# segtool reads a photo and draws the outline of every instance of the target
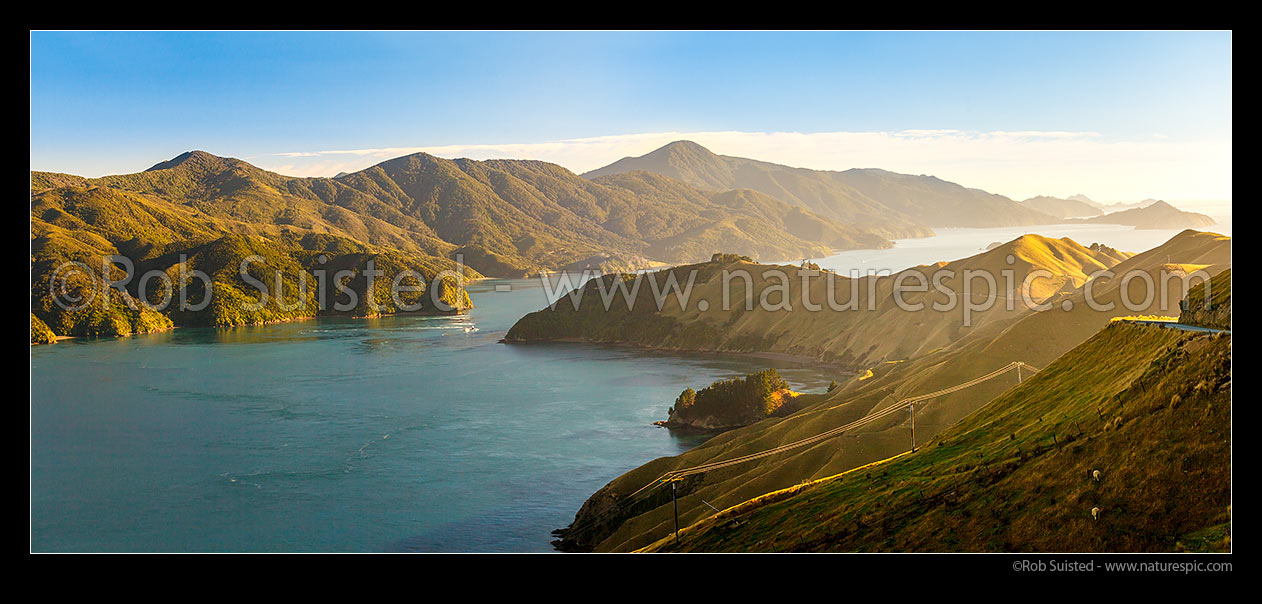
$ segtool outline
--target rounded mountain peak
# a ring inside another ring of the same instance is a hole
[[[193,150],[182,153],[171,159],[156,164],[145,171],[153,171],[178,168],[183,167],[194,167],[205,168],[209,167],[220,166],[231,160],[227,158],[220,157],[201,150]]]
[[[666,144],[650,154],[656,154],[661,153],[675,155],[691,155],[712,156],[716,155],[707,148],[697,143],[687,140],[679,140]]]

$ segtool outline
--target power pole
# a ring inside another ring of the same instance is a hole
[[[915,444],[914,425],[914,403],[909,405],[909,409],[911,416],[911,451],[914,452],[916,448]]]
[[[1021,371],[1022,363],[1018,361],[1017,366],[1017,371],[1019,385],[1022,381],[1022,375]]]
[[[672,500],[674,511],[674,537],[675,545],[679,545],[679,522],[678,517],[677,494],[677,481],[672,480],[671,484],[672,490]]]

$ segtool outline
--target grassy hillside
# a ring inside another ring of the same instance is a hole
[[[666,537],[649,546],[650,551],[1133,551],[1230,550],[1231,337],[1195,334],[1115,323],[909,455],[847,475],[767,497],[707,518],[683,531],[679,546]]]
[[[897,364],[876,366],[876,376],[867,380],[845,382],[837,393],[841,398],[886,388],[895,396],[907,396],[967,380],[1013,360],[1021,360],[1041,367],[1091,337],[1114,317],[1129,315],[1178,315],[1180,303],[1188,292],[1177,271],[1199,269],[1213,275],[1229,268],[1231,260],[1231,239],[1217,234],[1186,230],[1159,247],[1126,259],[1112,266],[1113,277],[1101,276],[1090,282],[1090,295],[1097,308],[1088,303],[1086,285],[1050,298],[1051,307],[1043,311],[1022,313],[1007,321],[996,321],[932,354]],[[941,404],[922,418],[927,426],[954,424],[966,409],[976,408],[968,401],[987,400],[999,393],[989,386],[983,385],[967,392],[941,399]],[[1145,277],[1158,286],[1149,299],[1145,297]],[[1127,289],[1123,293],[1122,283],[1127,275],[1135,275],[1127,283]],[[1135,303],[1130,311],[1125,303],[1126,298]],[[1192,290],[1200,289],[1196,281],[1190,281]]]
[[[744,158],[717,155],[691,141],[676,141],[643,156],[623,159],[583,175],[590,178],[641,170],[664,175],[710,190],[752,189],[802,208],[869,229],[891,238],[928,236],[932,234],[930,227],[985,227],[1054,223],[1055,217],[1021,205],[1005,197],[967,188],[929,176],[913,176],[872,169],[857,169],[838,172],[796,168]]]
[[[578,311],[568,301],[523,317],[507,334],[508,341],[576,340],[640,345],[660,348],[783,353],[835,362],[853,369],[887,361],[916,357],[949,344],[971,332],[1027,311],[1017,291],[1011,305],[1003,281],[1005,272],[1010,270],[1016,287],[1034,270],[1048,271],[1052,276],[1032,282],[1032,299],[1040,301],[1083,285],[1089,274],[1115,265],[1128,255],[1104,247],[1088,248],[1068,239],[1055,240],[1029,234],[978,255],[953,262],[913,268],[895,275],[857,279],[800,267],[751,264],[736,260],[678,267],[646,275],[631,311],[619,302],[605,312],[600,287],[611,293],[620,282],[631,288],[635,283],[631,275],[611,276],[586,284]],[[672,277],[683,286],[695,270],[696,277],[687,308],[680,309],[679,296],[670,296],[658,313],[650,280],[663,292]],[[969,285],[969,299],[980,307],[992,296],[1001,296],[984,311],[963,313],[964,272],[972,270],[995,275],[997,292],[980,279]],[[892,293],[896,282],[908,288],[901,300],[919,310],[904,310]],[[929,287],[939,269],[955,273],[938,283],[950,296]],[[724,281],[725,270],[729,276],[743,270],[750,274],[751,288],[739,276]],[[803,279],[808,280],[808,303],[820,308],[816,312],[803,302]],[[954,309],[938,311],[934,305],[954,302]],[[910,291],[917,282],[921,278],[927,292]],[[787,289],[788,308],[779,304],[786,297],[777,289]],[[763,295],[770,304],[762,306]]]
[[[1000,312],[968,332],[931,347],[921,346],[922,340],[939,336],[928,321],[889,340],[910,341],[915,354],[875,361],[861,375],[842,380],[837,390],[803,401],[801,410],[783,419],[774,418],[724,433],[681,455],[654,460],[619,477],[591,497],[576,516],[575,525],[581,529],[567,534],[565,547],[602,550],[631,549],[648,545],[654,533],[671,521],[669,498],[657,497],[626,509],[623,497],[668,471],[760,451],[832,429],[881,409],[901,399],[962,383],[1018,360],[1042,367],[1094,335],[1116,316],[1135,314],[1121,305],[1120,278],[1101,277],[1091,283],[1092,297],[1103,304],[1114,303],[1111,311],[1094,311],[1085,303],[1085,282],[1050,299],[1054,306],[1046,311]],[[681,514],[706,514],[701,498],[718,507],[731,506],[758,495],[834,474],[903,452],[908,444],[908,415],[899,413],[831,440],[724,470],[688,478],[682,485],[698,498],[679,501]],[[1230,264],[1230,237],[1186,230],[1163,245],[1111,265],[1118,277],[1132,270],[1156,275],[1172,261],[1185,268],[1196,266],[1214,275]],[[1015,375],[1009,375],[939,398],[916,414],[917,437],[927,438],[956,423],[1017,383]],[[1138,314],[1175,315],[1184,293],[1181,280],[1169,280],[1165,304],[1158,294]],[[1067,249],[1043,245],[1028,251],[1058,251],[1049,255],[1026,254],[1038,263],[1066,262],[1069,268],[1092,256],[1066,256]],[[824,330],[808,321],[802,331],[812,334]],[[838,319],[825,313],[788,313],[826,316],[828,326]],[[1117,253],[1096,247],[1096,252],[1118,259]],[[874,321],[873,332],[879,334],[882,321]],[[1068,301],[1072,307],[1068,312],[1061,305]]]

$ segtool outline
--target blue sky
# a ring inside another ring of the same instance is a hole
[[[706,139],[715,151],[819,168],[879,167],[982,180],[962,183],[1016,196],[1031,174],[1056,173],[1055,157],[1080,164],[1061,173],[1079,179],[1052,192],[1053,176],[1031,185],[1048,194],[1119,196],[1230,197],[1231,119],[1231,37],[1227,32],[776,32],[398,32],[362,33],[306,32],[31,32],[31,168],[91,175],[137,171],[191,148],[243,158],[266,168],[302,175],[363,168],[396,151],[426,149],[449,155],[530,155],[582,171],[646,150],[677,133]],[[1127,183],[1101,183],[1108,170],[1087,170],[1083,152],[1094,162],[1117,161]],[[1226,163],[1197,189],[1193,174]],[[1167,166],[1190,166],[1177,182]],[[1171,181],[1145,185],[1145,171]],[[795,150],[792,133],[809,136]]]

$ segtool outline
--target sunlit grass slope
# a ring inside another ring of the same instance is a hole
[[[649,549],[697,551],[1179,551],[1185,549],[1229,549],[1230,498],[1231,336],[1197,334],[1115,323],[908,456],[730,513],[710,517],[683,531],[678,548],[670,539],[659,540]]]

